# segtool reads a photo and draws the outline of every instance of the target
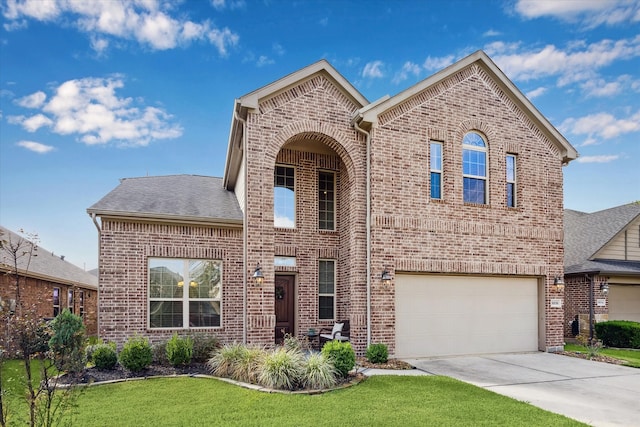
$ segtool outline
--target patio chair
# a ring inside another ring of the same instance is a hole
[[[350,341],[350,327],[349,320],[342,320],[335,323],[332,328],[324,328],[320,329],[319,334],[319,343],[321,349],[325,342],[333,340],[346,341]]]

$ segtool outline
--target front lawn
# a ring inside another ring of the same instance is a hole
[[[447,377],[374,376],[355,386],[319,395],[270,394],[246,389],[213,379],[181,377],[177,378],[153,379],[90,387],[84,391],[78,402],[78,413],[73,416],[73,424],[87,426],[122,425],[150,426],[169,425],[186,425],[291,426],[312,425],[317,426],[354,425],[407,426],[421,425],[454,426],[468,425],[479,426],[528,426],[533,425],[584,426],[576,421]]]
[[[598,349],[598,353],[614,358],[626,361],[625,366],[629,366],[633,367],[640,368],[640,351],[636,350],[614,349],[607,348],[603,348],[599,350]],[[575,352],[590,353],[586,347],[576,344],[565,344],[565,351],[571,352]]]

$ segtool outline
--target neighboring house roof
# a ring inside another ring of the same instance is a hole
[[[56,255],[37,245],[37,248],[29,259],[28,255],[18,257],[18,269],[21,274],[63,284],[74,285],[98,290],[98,277],[89,273],[65,260],[63,256]],[[4,250],[0,250],[0,270],[13,272],[14,264],[14,258]],[[25,238],[1,226],[0,227],[0,239],[8,241],[15,245],[21,240],[28,241]]]
[[[317,75],[322,74],[336,85],[346,97],[360,107],[368,105],[369,101],[327,61],[323,59],[286,76],[274,82],[238,98],[235,102],[230,130],[224,176],[224,188],[234,189],[244,148],[242,143],[243,133],[243,128],[242,124],[246,118],[248,110],[254,110],[258,108],[260,101],[276,95]]]
[[[237,200],[233,192],[225,190],[222,186],[222,178],[193,175],[171,175],[131,178],[122,179],[120,185],[113,190],[86,211],[90,214],[100,216],[145,218],[159,220],[215,223],[228,226],[232,225],[237,226],[242,224],[243,216]]]
[[[640,261],[630,261],[595,259],[596,254],[633,221],[640,216],[640,203],[631,203],[620,206],[592,213],[586,213],[573,210],[565,210],[564,219],[565,274],[575,274],[585,272],[594,272],[628,274],[632,273],[640,274]]]
[[[578,154],[576,150],[562,135],[535,107],[483,51],[478,51],[459,61],[398,94],[372,107],[368,106],[360,110],[356,120],[361,122],[365,128],[377,122],[380,115],[396,107],[453,75],[474,64],[482,68],[493,80],[497,85],[509,98],[537,127],[558,149],[562,157],[562,161],[566,163],[577,158]]]

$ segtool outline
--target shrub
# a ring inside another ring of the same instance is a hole
[[[157,343],[152,346],[153,359],[153,363],[160,365],[165,365],[163,366],[169,365],[169,361],[167,357],[166,347],[167,341],[163,341],[158,343]]]
[[[335,341],[330,341],[325,344],[322,349],[322,354],[333,362],[334,365],[339,374],[344,377],[348,376],[349,371],[355,367],[355,353],[350,343],[333,340]]]
[[[109,370],[113,369],[116,365],[118,361],[117,356],[116,347],[115,343],[111,343],[105,344],[96,344],[92,354],[92,361],[97,369]]]
[[[189,337],[181,338],[175,332],[172,337],[166,344],[166,357],[173,366],[183,365],[187,365],[191,363],[193,352],[193,340]]]
[[[388,350],[386,345],[381,343],[376,344],[372,344],[367,348],[366,353],[366,358],[369,362],[377,364],[380,363],[386,363],[388,360]]]
[[[148,367],[152,363],[153,357],[152,348],[147,339],[143,337],[135,336],[128,339],[119,355],[119,362],[124,368],[133,372],[137,372]]]
[[[596,323],[594,327],[598,338],[602,340],[603,344],[608,347],[640,349],[640,323],[631,321],[614,320],[610,321]]]
[[[84,368],[86,363],[85,356],[85,328],[81,318],[71,313],[68,309],[64,309],[59,315],[50,322],[52,333],[49,343],[49,348],[53,352],[55,364],[57,369],[73,373],[81,372]]]
[[[195,333],[190,335],[192,339],[193,343],[193,352],[192,361],[202,363],[206,362],[212,355],[214,351],[220,348],[220,344],[218,338],[214,336],[209,335],[202,333]]]
[[[295,389],[300,383],[304,372],[304,357],[300,351],[291,350],[281,347],[265,355],[262,364],[262,368],[259,375],[259,383],[267,387],[276,389],[291,390]]]
[[[302,383],[303,387],[313,389],[325,389],[330,388],[336,385],[337,379],[336,381],[337,372],[332,362],[321,353],[312,353],[305,362]]]

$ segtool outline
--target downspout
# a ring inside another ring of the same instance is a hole
[[[370,194],[371,190],[370,185],[370,156],[371,152],[370,143],[370,133],[361,128],[358,124],[357,120],[353,120],[354,129],[365,136],[366,140],[366,276],[367,280],[366,289],[367,331],[367,336],[366,343],[368,348],[371,343],[371,199]]]
[[[247,281],[247,266],[248,252],[247,245],[248,241],[247,218],[247,190],[248,186],[247,159],[247,148],[246,125],[246,120],[240,117],[235,108],[234,109],[233,114],[235,119],[241,123],[242,133],[243,155],[243,161],[245,162],[244,173],[244,183],[245,187],[244,192],[243,228],[243,299],[243,343],[247,345],[247,322],[248,318],[247,305],[248,298]]]
[[[100,336],[100,323],[101,323],[99,314],[100,312],[100,271],[101,247],[101,237],[102,231],[99,223],[98,223],[96,214],[93,211],[90,215],[95,226],[98,232],[98,267],[98,287],[96,293],[96,297],[97,301],[96,306],[96,332],[99,338]]]

